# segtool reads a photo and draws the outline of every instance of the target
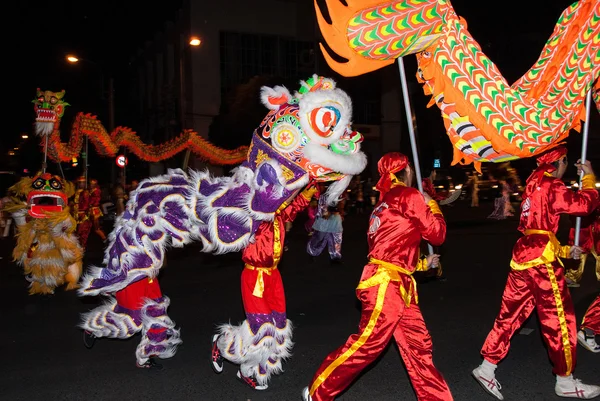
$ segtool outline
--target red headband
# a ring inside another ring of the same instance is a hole
[[[559,160],[567,154],[567,148],[563,146],[559,146],[548,151],[539,156],[537,159],[538,164],[550,164],[555,162]]]
[[[392,181],[391,175],[405,169],[408,164],[408,158],[404,155],[398,152],[392,152],[384,155],[378,162],[378,170],[381,177],[376,185],[376,189],[380,192],[380,199],[391,189]]]

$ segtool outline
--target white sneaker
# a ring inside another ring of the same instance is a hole
[[[479,366],[471,372],[473,376],[478,382],[487,392],[495,397],[500,400],[504,399],[501,393],[500,394],[501,387],[500,383],[495,379],[495,376],[489,376],[483,373],[483,369]]]
[[[302,400],[305,401],[313,401],[312,398],[309,393],[309,388],[307,387],[305,387],[302,392]]]
[[[587,335],[586,334],[583,330],[580,330],[577,335],[577,338],[580,345],[592,352],[596,353],[600,353],[600,344],[598,344],[595,340],[595,336],[591,336]]]
[[[570,381],[559,383],[558,380],[555,387],[555,391],[558,396],[571,398],[586,399],[591,399],[596,397],[600,395],[600,387],[593,385],[588,385],[583,383],[578,379],[573,379],[572,377]]]

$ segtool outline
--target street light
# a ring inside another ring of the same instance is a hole
[[[114,118],[115,114],[114,105],[114,81],[112,77],[109,78],[108,97],[108,102],[109,132],[114,131]],[[90,64],[99,72],[101,80],[102,93],[104,89],[104,72],[99,64],[91,60],[78,57],[72,54],[68,54],[66,57],[67,61],[72,64],[76,64],[82,61],[83,62]],[[86,189],[88,182],[88,137],[86,134],[85,139],[85,155],[84,172]]]
[[[20,138],[24,139],[28,139],[29,138],[28,135],[24,134],[20,136],[22,137]]]
[[[179,113],[180,127],[182,132],[186,127],[186,123],[185,119],[186,113],[185,86],[185,82],[184,65],[183,60],[184,62],[185,51],[190,47],[197,47],[201,45],[202,41],[199,37],[195,36],[191,36],[189,40],[187,45],[182,48],[179,55],[179,73],[180,91],[179,95],[180,99],[179,103]],[[188,149],[185,155],[183,165],[183,169],[185,170],[189,162],[190,155],[191,151]]]

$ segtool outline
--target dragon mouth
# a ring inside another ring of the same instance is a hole
[[[54,194],[41,191],[40,192],[32,191],[28,197],[29,213],[33,218],[46,218],[48,212],[62,212],[66,204],[66,199],[64,195]]]
[[[57,114],[54,110],[46,109],[38,109],[37,113],[36,122],[55,122],[57,118]]]

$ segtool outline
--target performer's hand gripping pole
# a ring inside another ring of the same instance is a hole
[[[422,178],[421,173],[417,145],[415,136],[416,118],[412,110],[404,65],[402,56],[398,58],[398,63],[401,81],[405,109],[408,126],[414,166],[418,189],[422,194],[423,192]],[[433,248],[431,244],[428,244],[429,255],[433,255]]]
[[[582,140],[581,162],[583,165],[586,161],[587,153],[588,137],[590,121],[590,112],[591,104],[592,90],[591,87],[587,94],[586,99],[585,105],[586,109],[586,118],[583,131]],[[576,220],[574,242],[574,246],[579,246],[580,241],[581,217],[577,217]],[[579,178],[579,188],[581,188],[582,183],[583,171]]]

